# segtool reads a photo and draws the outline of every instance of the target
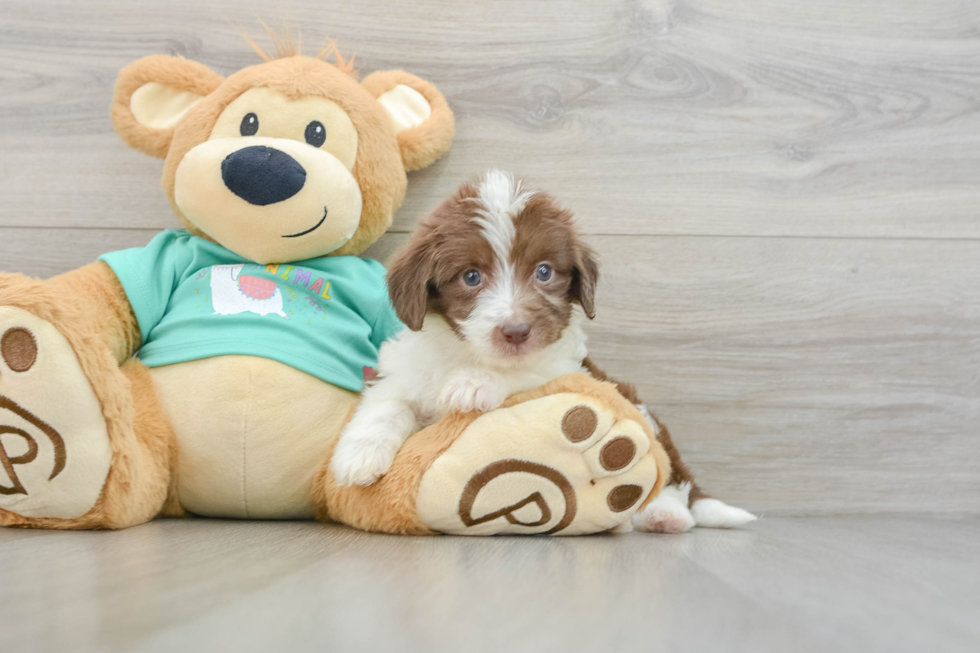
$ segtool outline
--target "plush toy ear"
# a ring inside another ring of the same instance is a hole
[[[362,84],[379,102],[387,113],[396,132],[404,166],[407,171],[423,168],[433,163],[450,147],[454,133],[454,116],[443,95],[430,83],[403,71],[379,71],[367,76]]]
[[[220,85],[223,78],[202,64],[179,57],[156,55],[143,58],[122,69],[117,79],[111,113],[115,130],[128,145],[154,157],[164,158],[169,148],[176,124],[190,108]]]

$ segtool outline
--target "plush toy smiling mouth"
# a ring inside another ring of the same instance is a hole
[[[316,230],[323,224],[326,219],[328,214],[328,210],[326,206],[324,206],[324,210],[322,218],[318,221],[316,225],[304,231],[298,233],[286,235],[282,235],[281,237],[286,238],[293,238],[303,236],[308,234]]]

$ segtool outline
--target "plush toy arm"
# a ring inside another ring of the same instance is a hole
[[[130,358],[140,345],[141,336],[137,320],[122,285],[110,267],[101,260],[41,282],[63,300],[71,298],[71,303],[77,312],[73,319],[81,321],[85,331],[98,333],[119,364]]]
[[[656,497],[671,473],[669,459],[640,411],[611,385],[582,374],[568,374],[531,391],[510,397],[501,408],[489,412],[449,413],[442,420],[407,439],[387,474],[371,486],[339,486],[326,464],[314,484],[313,496],[321,519],[334,519],[362,529],[391,533],[426,534],[437,532],[473,535],[505,533],[574,535],[607,531],[629,521],[634,513]]]

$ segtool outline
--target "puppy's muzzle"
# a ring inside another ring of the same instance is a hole
[[[305,185],[306,171],[301,164],[288,154],[277,149],[264,146],[250,146],[238,150],[228,155],[221,163],[222,178],[227,188],[236,195],[250,204],[262,206],[284,201],[296,195]]]

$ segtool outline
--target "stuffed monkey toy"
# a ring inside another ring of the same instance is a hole
[[[334,59],[287,53],[223,78],[203,65],[180,57],[149,56],[121,70],[111,110],[116,132],[130,147],[164,160],[162,186],[184,229],[165,230],[144,247],[105,254],[92,264],[44,281],[15,274],[0,274],[0,525],[64,529],[118,529],[164,516],[191,514],[231,518],[335,520],[369,530],[396,533],[592,533],[618,527],[655,496],[670,472],[667,458],[645,418],[610,385],[580,374],[560,378],[485,414],[453,414],[409,439],[386,476],[370,487],[338,487],[329,474],[329,457],[384,340],[402,328],[389,302],[380,263],[356,257],[388,229],[406,191],[406,172],[430,165],[451,145],[455,120],[443,96],[432,84],[402,71],[376,72],[359,81],[334,48]],[[631,454],[612,468],[602,454],[606,443],[626,437]]]

